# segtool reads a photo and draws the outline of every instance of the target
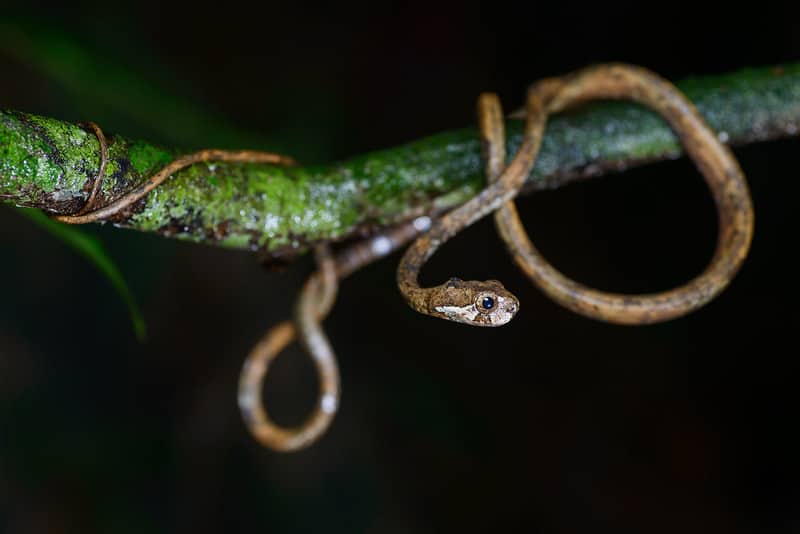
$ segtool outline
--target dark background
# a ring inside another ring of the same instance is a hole
[[[487,220],[464,232],[433,259],[422,280],[434,284],[449,276],[502,279],[521,298],[521,313],[508,327],[478,330],[418,315],[407,309],[393,283],[397,254],[342,282],[339,301],[325,325],[340,359],[343,390],[342,408],[324,439],[303,452],[285,455],[260,448],[246,432],[236,406],[237,379],[244,355],[267,327],[286,318],[311,263],[306,257],[284,274],[265,273],[250,254],[185,244],[112,228],[87,228],[103,239],[143,305],[151,336],[146,345],[136,343],[124,308],[106,280],[87,262],[6,206],[0,207],[0,532],[387,532],[498,531],[517,524],[536,532],[796,532],[800,527],[800,468],[797,417],[797,245],[798,142],[795,138],[735,150],[752,186],[757,224],[751,256],[730,288],[702,311],[666,324],[644,327],[610,326],[579,317],[550,302],[516,270]],[[601,3],[518,7],[498,4],[319,6],[220,3],[179,7],[146,0],[57,7],[36,3],[3,7],[0,106],[76,121],[91,118],[109,131],[186,147],[243,147],[284,150],[307,162],[328,161],[473,123],[475,97],[483,90],[497,90],[508,110],[519,105],[528,82],[595,62],[617,60],[642,64],[672,79],[800,60],[800,10],[795,2],[748,4],[724,13],[699,13],[700,3],[618,10]],[[683,159],[526,197],[518,205],[539,248],[565,273],[599,288],[635,292],[666,289],[701,271],[715,246],[716,217],[710,197],[691,163]],[[298,348],[277,362],[267,384],[267,405],[281,422],[299,422],[314,400],[314,369]]]

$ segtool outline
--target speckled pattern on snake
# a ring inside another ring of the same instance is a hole
[[[253,348],[244,365],[240,379],[239,404],[248,429],[259,442],[278,451],[292,451],[313,443],[328,427],[339,406],[339,376],[336,357],[320,324],[334,304],[339,279],[383,256],[426,231],[406,251],[397,269],[397,285],[410,307],[421,313],[473,326],[500,326],[508,323],[519,311],[519,300],[498,281],[464,281],[454,277],[440,285],[425,289],[418,284],[419,270],[443,243],[487,214],[495,212],[495,225],[518,266],[550,297],[575,312],[603,321],[627,324],[644,324],[672,319],[696,309],[715,297],[733,278],[747,255],[753,232],[753,210],[746,181],[732,153],[717,138],[692,105],[671,83],[644,69],[622,64],[595,65],[563,77],[543,79],[530,87],[527,94],[523,142],[509,166],[505,166],[504,121],[498,98],[492,94],[482,94],[478,106],[488,186],[465,204],[432,221],[426,215],[343,250],[334,257],[326,243],[314,248],[319,270],[303,285],[294,319],[275,326]],[[630,99],[653,109],[667,121],[703,175],[717,205],[720,221],[717,249],[707,269],[688,284],[672,290],[648,295],[623,295],[596,291],[566,278],[542,258],[529,239],[518,217],[513,201],[536,161],[548,115],[593,99]],[[260,398],[269,363],[298,336],[314,362],[319,375],[320,397],[309,418],[297,428],[282,428],[269,419]],[[101,144],[101,163],[88,200],[78,213],[54,216],[60,221],[75,224],[107,220],[129,208],[180,169],[199,162],[228,161],[292,164],[292,159],[279,154],[251,151],[204,150],[178,158],[121,198],[96,208],[106,162],[106,141],[98,125],[89,123]]]
[[[737,273],[747,255],[753,234],[754,218],[752,203],[745,178],[732,152],[722,144],[691,103],[670,82],[643,68],[621,64],[608,64],[589,67],[558,79],[545,80],[534,85],[531,90],[542,94],[546,104],[546,115],[557,113],[574,104],[596,99],[629,99],[653,109],[667,121],[702,174],[713,196],[719,215],[718,241],[714,256],[704,272],[683,286],[655,294],[633,295],[601,292],[568,279],[545,260],[532,244],[519,218],[513,201],[507,201],[495,214],[495,222],[499,233],[517,264],[542,291],[558,303],[578,313],[594,319],[621,324],[648,324],[669,320],[686,314],[706,304],[723,290]],[[499,101],[492,94],[481,98],[479,104],[479,121],[484,142],[487,176],[495,183],[500,179],[505,154],[503,124]],[[543,128],[545,123],[541,122],[536,125]]]

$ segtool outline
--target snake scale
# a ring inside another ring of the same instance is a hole
[[[734,277],[747,255],[753,234],[754,214],[746,180],[732,152],[722,144],[694,107],[670,82],[641,67],[615,63],[594,65],[563,76],[543,79],[533,84],[526,94],[524,138],[512,160],[506,166],[504,119],[498,96],[487,92],[478,97],[478,113],[487,186],[466,203],[437,218],[421,217],[348,247],[334,255],[327,243],[314,247],[318,269],[303,285],[292,320],[273,326],[252,349],[243,366],[238,395],[240,410],[251,433],[261,444],[279,451],[293,451],[312,444],[328,428],[339,406],[340,387],[337,360],[321,324],[335,303],[338,280],[414,240],[405,252],[397,268],[397,286],[410,307],[420,313],[468,325],[494,327],[503,325],[512,320],[521,307],[518,299],[497,280],[467,281],[454,277],[434,287],[421,287],[417,279],[423,266],[442,245],[466,227],[493,212],[497,230],[517,265],[546,295],[572,311],[597,320],[621,324],[648,324],[676,318],[699,308],[720,293]],[[701,274],[683,286],[656,294],[636,295],[605,293],[566,278],[544,259],[527,236],[513,201],[534,166],[549,116],[585,102],[599,99],[632,100],[653,110],[668,123],[703,176],[718,209],[719,223],[717,247],[711,262]],[[270,419],[262,403],[262,388],[270,363],[295,339],[299,339],[314,362],[319,378],[319,398],[307,421],[295,428],[283,428]],[[101,162],[86,203],[77,213],[52,216],[63,223],[78,224],[107,220],[129,208],[182,168],[201,162],[227,161],[292,165],[294,160],[281,154],[253,151],[203,150],[177,158],[141,184],[114,201],[98,207],[98,198],[107,161],[107,145],[102,130],[92,122],[86,124],[100,140]]]

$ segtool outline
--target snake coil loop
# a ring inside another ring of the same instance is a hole
[[[329,426],[337,410],[339,401],[340,383],[337,360],[321,326],[320,322],[329,312],[335,300],[338,286],[336,266],[327,245],[320,245],[315,250],[319,271],[310,277],[301,292],[297,306],[295,322],[286,321],[272,328],[253,348],[245,361],[241,372],[238,399],[240,410],[251,433],[260,443],[278,451],[291,451],[299,449],[315,441]],[[261,393],[269,364],[297,337],[298,332],[308,354],[312,357],[319,379],[319,396],[315,408],[306,421],[296,428],[283,428],[275,424],[268,416],[261,400]]]
[[[671,83],[644,69],[622,64],[596,65],[563,77],[546,79],[533,84],[527,92],[524,138],[511,163],[506,168],[503,114],[497,95],[487,93],[479,96],[478,111],[488,185],[471,200],[432,222],[425,216],[348,248],[333,257],[327,244],[314,248],[319,269],[306,282],[298,300],[294,320],[275,325],[252,349],[241,371],[238,402],[249,431],[260,443],[279,451],[293,451],[313,443],[329,426],[339,406],[339,373],[335,355],[320,323],[333,307],[340,279],[429,230],[408,248],[397,269],[397,285],[411,307],[421,313],[475,326],[500,326],[510,321],[520,308],[517,299],[497,281],[463,281],[455,278],[432,288],[420,288],[417,277],[423,265],[445,241],[487,214],[495,212],[495,225],[517,264],[543,292],[563,306],[591,318],[621,324],[645,324],[668,320],[695,310],[713,298],[728,285],[746,257],[753,234],[753,211],[746,180],[731,151],[719,141],[694,107]],[[581,102],[598,99],[629,99],[653,109],[668,122],[708,184],[719,212],[718,244],[712,261],[703,273],[682,287],[655,294],[629,295],[601,292],[568,279],[547,262],[531,243],[520,220],[513,201],[534,165],[549,116]],[[298,428],[281,428],[268,418],[261,399],[262,386],[271,361],[298,337],[313,360],[319,377],[320,395],[313,413]],[[108,159],[107,140],[97,124],[87,123],[100,143],[100,165],[85,205],[75,214],[53,216],[58,220],[72,225],[106,220],[132,206],[176,172],[195,163],[215,161],[293,165],[293,159],[276,153],[249,151],[203,150],[175,159],[130,192],[104,206],[96,208]]]
[[[263,445],[277,451],[286,452],[298,450],[316,441],[329,426],[339,406],[340,388],[338,366],[335,354],[320,323],[329,313],[335,301],[339,279],[402,246],[428,228],[429,220],[426,216],[420,218],[348,247],[333,257],[327,245],[316,246],[315,253],[318,271],[309,278],[302,289],[296,306],[294,322],[286,321],[272,327],[252,349],[243,366],[240,376],[238,399],[240,410],[250,433]],[[293,428],[282,428],[270,419],[263,405],[261,394],[270,363],[298,336],[315,365],[319,383],[319,396],[314,410],[300,426]]]
[[[507,201],[495,214],[495,225],[517,264],[543,292],[558,303],[579,314],[602,321],[621,324],[648,324],[669,320],[686,314],[706,304],[724,289],[735,275],[747,255],[753,234],[754,214],[746,180],[732,152],[722,144],[691,103],[670,82],[643,68],[621,64],[608,64],[589,67],[562,78],[545,80],[534,85],[532,90],[546,95],[545,114],[551,115],[580,102],[598,99],[629,99],[651,108],[667,121],[702,174],[711,192],[718,210],[719,222],[718,240],[715,254],[704,272],[686,284],[671,290],[653,294],[632,295],[603,292],[582,285],[567,278],[546,261],[530,241],[521,222],[513,201]],[[492,184],[500,180],[505,152],[502,116],[497,98],[480,100],[479,112],[482,133],[486,148],[486,171]]]

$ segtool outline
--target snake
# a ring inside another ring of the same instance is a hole
[[[644,68],[620,63],[592,65],[563,77],[546,78],[535,83],[528,90],[523,142],[511,163],[506,168],[502,111],[496,94],[482,93],[478,102],[484,158],[490,185],[469,201],[437,220],[429,232],[411,245],[398,266],[397,277],[400,290],[410,306],[419,312],[457,322],[482,326],[499,326],[511,320],[518,309],[518,300],[498,282],[453,281],[430,288],[419,287],[418,275],[423,265],[444,242],[488,213],[495,211],[495,226],[516,263],[541,290],[561,305],[590,318],[618,324],[647,324],[661,322],[684,315],[706,304],[725,288],[738,271],[747,255],[752,238],[754,221],[752,203],[744,175],[730,149],[723,145],[695,108],[673,84]],[[513,201],[532,167],[541,144],[547,117],[577,104],[597,99],[632,100],[653,110],[665,119],[703,176],[712,194],[718,211],[719,227],[716,252],[705,271],[685,285],[655,294],[633,295],[602,292],[574,282],[557,271],[533,246],[520,220]],[[458,290],[477,298],[470,303]],[[503,292],[493,298],[493,287]],[[506,309],[492,316],[505,303]]]
[[[519,300],[497,280],[477,281],[466,281],[454,277],[439,285],[427,288],[421,287],[418,280],[420,270],[438,248],[462,230],[488,214],[498,209],[517,194],[533,166],[541,144],[545,115],[544,110],[546,94],[534,85],[528,92],[526,102],[526,118],[521,145],[511,163],[499,174],[495,180],[468,201],[435,220],[429,230],[409,246],[398,264],[396,279],[401,293],[411,308],[423,314],[473,326],[496,327],[504,325],[513,319],[519,309]]]
[[[245,423],[252,436],[261,444],[279,452],[293,451],[306,447],[318,439],[329,426],[339,406],[340,388],[338,367],[334,352],[321,324],[334,304],[339,280],[348,276],[355,271],[403,246],[430,226],[429,216],[419,216],[409,223],[402,224],[345,248],[334,256],[327,244],[315,246],[314,253],[318,269],[306,281],[297,300],[294,321],[285,321],[271,328],[255,345],[247,356],[240,375],[238,402]],[[319,395],[311,414],[297,427],[285,428],[278,425],[269,417],[261,399],[263,384],[270,364],[286,347],[298,338],[314,363],[319,383]]]
[[[593,319],[618,324],[637,325],[661,322],[685,315],[703,306],[720,293],[731,281],[747,256],[754,229],[754,218],[752,202],[745,177],[731,150],[720,141],[690,101],[669,81],[642,67],[615,63],[591,66],[559,79],[540,82],[541,91],[550,93],[547,99],[546,114],[553,114],[579,103],[597,99],[630,99],[653,110],[666,120],[701,173],[713,197],[718,213],[719,226],[715,253],[704,271],[686,284],[669,290],[651,294],[632,295],[599,291],[569,279],[552,266],[533,245],[522,224],[513,201],[506,202],[494,215],[496,228],[515,262],[530,279],[550,298],[570,310]],[[504,164],[505,152],[502,113],[498,98],[486,97],[479,101],[479,123],[485,149],[486,173],[490,182],[500,180]]]
[[[374,239],[370,247],[363,243],[354,246],[333,258],[327,244],[315,246],[315,255],[319,269],[305,284],[297,304],[296,324],[290,321],[283,322],[269,330],[262,340],[253,347],[243,366],[238,397],[241,412],[252,435],[264,445],[277,450],[296,450],[316,440],[327,428],[338,407],[339,377],[337,361],[320,323],[329,312],[335,301],[339,279],[380,256],[407,242],[427,227],[428,217],[420,217],[412,223],[401,226]],[[178,171],[200,162],[235,162],[295,165],[294,159],[285,155],[266,151],[205,149],[181,156],[170,162],[146,180],[117,199],[98,207],[98,203],[108,161],[108,141],[103,131],[94,121],[80,125],[89,129],[96,135],[100,148],[100,163],[87,199],[81,208],[70,214],[51,214],[51,218],[66,224],[83,224],[108,220],[132,206]],[[273,424],[260,402],[260,394],[268,363],[296,338],[298,330],[308,353],[312,355],[320,380],[320,401],[311,416],[299,428],[285,429]]]
[[[294,318],[270,328],[249,352],[240,374],[238,404],[249,432],[261,444],[278,451],[294,451],[314,443],[330,425],[340,403],[340,383],[337,359],[321,324],[335,303],[339,280],[412,241],[399,262],[396,275],[398,289],[411,308],[423,314],[471,326],[496,327],[509,323],[519,311],[519,300],[498,280],[466,281],[453,277],[438,286],[421,287],[418,278],[422,267],[444,243],[469,226],[494,211],[495,226],[517,265],[547,296],[576,313],[602,321],[623,324],[649,324],[679,317],[706,304],[728,285],[745,260],[752,239],[754,219],[752,204],[744,175],[731,151],[722,144],[691,103],[669,82],[644,68],[618,63],[591,66],[567,75],[540,80],[528,88],[524,113],[525,121],[522,142],[511,162],[506,166],[504,119],[498,95],[484,92],[478,98],[478,114],[487,186],[462,205],[438,217],[421,216],[333,254],[328,243],[313,247],[318,269],[306,280],[296,304]],[[595,99],[630,99],[653,110],[666,120],[705,179],[718,209],[719,226],[716,252],[706,270],[684,286],[655,294],[631,295],[602,292],[570,280],[548,263],[530,242],[513,202],[534,166],[549,116],[574,106]],[[96,134],[101,146],[101,163],[85,205],[77,212],[52,216],[63,223],[78,224],[107,220],[129,208],[179,170],[199,162],[221,161],[294,165],[292,157],[269,152],[208,149],[178,157],[128,193],[102,207],[96,206],[107,161],[106,139],[98,125],[90,122],[86,125]],[[319,379],[319,397],[311,414],[297,427],[283,428],[271,420],[260,398],[270,363],[292,342],[299,339],[314,363]]]

